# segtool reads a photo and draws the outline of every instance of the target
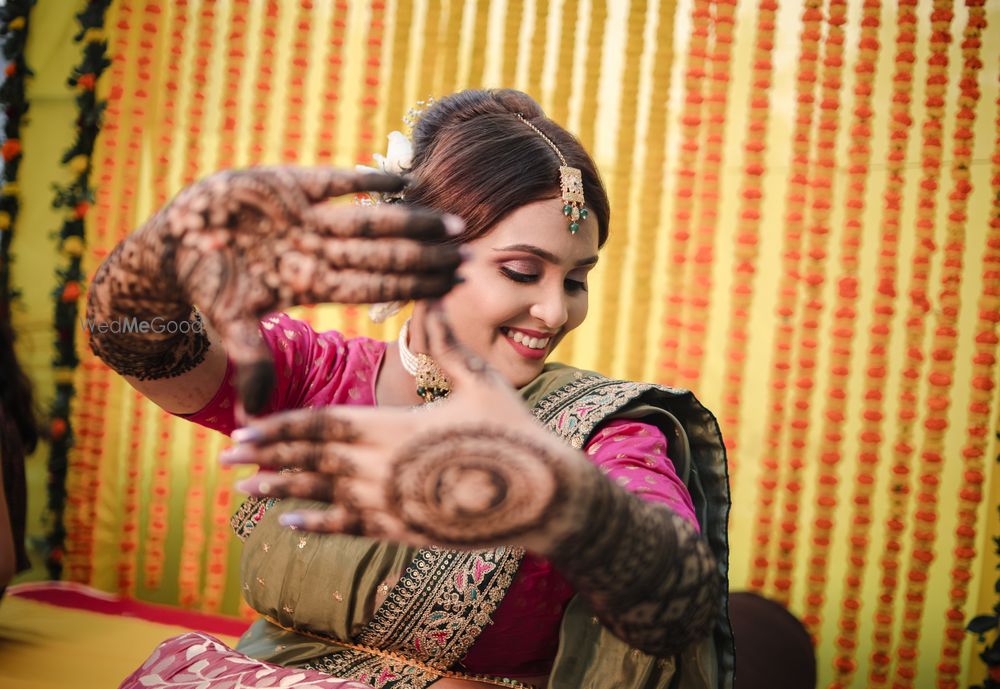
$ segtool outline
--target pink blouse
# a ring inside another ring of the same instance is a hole
[[[307,407],[346,404],[376,406],[375,385],[387,344],[367,338],[347,339],[336,331],[317,333],[310,325],[283,314],[274,314],[261,321],[261,332],[275,358],[276,387],[264,413]],[[529,553],[524,559],[510,588],[493,615],[493,624],[484,630],[461,663],[471,672],[523,677],[547,674],[558,648],[560,620],[574,590],[550,562]],[[667,455],[667,439],[657,427],[639,421],[613,420],[600,427],[585,447],[586,456],[610,478],[645,500],[665,504],[698,528],[691,497]],[[234,363],[230,359],[221,387],[203,409],[181,417],[229,435],[236,427],[234,404],[236,399]]]

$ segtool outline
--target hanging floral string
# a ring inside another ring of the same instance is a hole
[[[636,123],[638,119],[638,109],[641,62],[644,44],[646,14],[646,2],[635,2],[630,5],[627,21],[624,61],[619,96],[619,121],[623,123]],[[628,219],[631,215],[630,193],[633,185],[632,171],[636,144],[636,126],[619,126],[616,147],[617,155],[609,191],[611,207],[616,208]],[[599,330],[596,369],[604,371],[612,370],[619,330],[609,321]],[[606,259],[610,265],[622,266],[626,259],[626,247],[640,224],[627,220],[621,230],[628,235],[609,241],[603,249]],[[625,279],[630,271],[622,270],[613,278],[618,283],[603,291],[602,299],[603,305],[602,312],[607,320],[620,312],[626,285]]]
[[[744,139],[744,165],[736,232],[734,264],[730,291],[725,369],[723,379],[722,406],[720,416],[725,433],[731,485],[737,486],[738,456],[743,375],[747,356],[747,345],[750,335],[748,327],[753,299],[753,281],[756,273],[764,192],[762,181],[765,175],[767,131],[771,103],[769,95],[772,81],[774,39],[778,0],[760,0],[758,5],[747,123]]]
[[[658,201],[665,185],[666,139],[668,128],[666,98],[651,98],[649,103],[645,138],[642,147],[644,151],[642,181],[639,198],[644,210],[644,221],[637,224],[638,246],[655,247],[662,229],[663,205]],[[671,71],[673,60],[673,43],[675,6],[670,3],[659,3],[653,47],[651,93],[669,94],[671,86]],[[650,324],[633,320],[633,332],[629,339],[632,344],[632,350],[626,359],[624,377],[633,380],[646,379],[649,375],[645,370],[649,337],[646,331]],[[649,314],[653,308],[653,289],[636,289],[631,308],[635,314]],[[633,281],[634,285],[651,285],[653,280],[654,260],[639,260],[635,262]],[[569,97],[569,93],[562,94],[559,89],[563,82],[568,90],[571,80],[561,78],[557,82],[555,102]],[[571,73],[571,65],[560,68],[559,73]],[[568,20],[574,32],[576,23],[564,17],[564,31]],[[572,35],[567,39],[572,45],[575,41]]]
[[[973,561],[976,556],[978,509],[987,490],[985,457],[990,436],[991,422],[996,396],[993,391],[998,342],[997,325],[1000,321],[1000,113],[995,121],[997,134],[994,147],[991,186],[993,201],[982,270],[983,290],[980,295],[972,367],[968,423],[963,451],[964,469],[958,495],[955,560],[951,573],[950,604],[945,614],[946,624],[938,675],[939,684],[946,687],[956,686],[960,671],[964,631],[980,634],[997,628],[999,605],[994,606],[994,614],[974,617],[966,627],[964,620]],[[990,674],[983,689],[996,689],[1000,684],[1000,637],[979,654]],[[981,33],[966,36],[962,45],[963,52],[981,42]],[[971,87],[963,75],[962,90]],[[998,554],[1000,554],[1000,539],[994,538]],[[1000,594],[1000,580],[996,581],[994,590]],[[1000,107],[1000,94],[995,102]]]
[[[328,164],[333,161],[336,150],[338,129],[337,114],[342,76],[344,36],[346,24],[346,19],[349,8],[346,0],[338,0],[334,4],[334,11],[326,61],[326,71],[323,77],[324,88],[322,101],[316,158],[317,164]],[[401,5],[409,6],[409,2]]]
[[[146,401],[143,395],[136,391],[132,396],[132,407],[128,446],[125,458],[124,497],[123,502],[122,533],[120,543],[121,555],[118,565],[117,591],[121,594],[133,597],[135,592],[140,522],[140,497],[139,493],[142,461],[142,441]]]
[[[485,47],[487,43],[489,30],[489,15],[490,3],[485,1],[475,2],[476,7],[474,19],[472,44],[474,47],[470,55],[470,64],[467,83],[472,86],[484,83],[483,75],[487,51]],[[567,8],[575,8],[578,0],[565,0],[563,7],[563,17],[566,17]],[[562,30],[565,36],[567,24],[562,23]],[[572,53],[573,43],[565,47]],[[564,47],[560,42],[560,55],[562,55]],[[566,64],[564,60],[560,59],[559,66]],[[399,19],[396,26],[404,26]],[[396,15],[402,15],[398,7]],[[574,10],[572,17],[578,16]],[[568,74],[572,73],[567,71],[561,73]],[[570,83],[569,78],[563,81]],[[575,34],[575,26],[571,29]]]
[[[272,93],[274,89],[274,71],[279,59],[276,53],[277,40],[280,23],[280,5],[275,2],[266,2],[258,38],[260,52],[252,108],[249,156],[249,164],[254,165],[264,162],[266,142],[272,105],[274,101]]]
[[[807,0],[802,13],[801,45],[796,82],[796,113],[792,139],[792,159],[790,183],[786,197],[786,210],[781,273],[777,298],[774,361],[768,405],[767,448],[763,456],[758,489],[758,504],[751,551],[750,589],[760,590],[764,588],[771,563],[770,556],[779,471],[778,457],[782,446],[782,435],[785,423],[785,404],[791,361],[792,339],[797,302],[797,287],[805,208],[807,200],[812,142],[812,123],[817,76],[816,67],[822,30],[821,0]]]
[[[103,32],[104,18],[110,0],[93,0],[76,16],[81,30],[73,38],[83,45],[83,57],[68,79],[69,86],[76,90],[77,126],[75,141],[61,158],[74,178],[67,185],[56,185],[53,207],[65,210],[67,215],[59,232],[60,248],[66,264],[57,271],[54,320],[56,355],[54,361],[55,393],[50,410],[50,425],[60,424],[65,430],[60,438],[51,441],[48,465],[49,476],[47,556],[46,563],[51,578],[58,579],[62,572],[66,533],[64,521],[69,450],[73,443],[73,430],[70,424],[71,402],[75,394],[74,373],[78,363],[75,335],[83,275],[81,264],[85,217],[93,200],[93,190],[90,184],[91,157],[103,114],[104,102],[98,100],[95,91],[97,81],[109,64]]]
[[[897,651],[897,661],[894,686],[911,687],[916,676],[916,662],[927,596],[928,572],[936,556],[934,548],[937,538],[938,496],[945,457],[944,438],[949,426],[948,415],[952,398],[957,345],[968,203],[971,186],[972,141],[979,97],[978,76],[982,67],[979,36],[986,24],[983,0],[965,0],[968,11],[962,46],[963,61],[950,167],[952,186],[948,199],[942,264],[940,270],[936,325],[931,344],[923,440],[921,448],[910,556],[905,588],[902,636]],[[940,169],[943,128],[942,120],[936,120],[933,129],[936,141],[931,155]],[[951,12],[931,15],[936,35],[946,38]],[[958,627],[951,632],[959,644],[951,661],[957,665],[963,631]],[[956,557],[970,554],[960,545]]]
[[[32,75],[25,59],[25,47],[28,34],[30,15],[34,0],[12,0],[0,7],[0,39],[3,45],[0,49],[7,64],[5,76],[0,88],[0,102],[4,115],[3,143],[0,151],[3,161],[2,187],[0,187],[0,319],[5,320],[11,317],[11,303],[19,295],[11,286],[10,272],[11,260],[10,248],[20,208],[18,182],[18,174],[22,158],[21,131],[22,120],[29,108],[25,95],[25,79]]]
[[[882,571],[871,661],[870,683],[876,688],[887,685],[891,659],[894,608],[899,581],[901,556],[911,489],[910,471],[913,464],[914,428],[918,420],[917,402],[924,358],[923,340],[930,303],[927,297],[930,266],[934,244],[936,199],[942,149],[940,126],[945,113],[944,100],[947,84],[948,45],[951,39],[949,29],[952,16],[951,1],[936,0],[931,15],[931,33],[927,75],[924,88],[926,116],[923,132],[921,159],[922,177],[918,191],[917,235],[912,260],[912,270],[909,289],[910,303],[906,318],[906,359],[901,380],[896,439],[894,443],[889,492],[889,510],[886,522],[886,551],[881,561]],[[906,637],[918,635],[911,622],[904,618],[900,660],[909,663]],[[933,516],[928,509],[917,508],[918,520]],[[922,573],[914,571],[910,575],[919,579]],[[907,664],[904,673],[912,671]]]
[[[309,67],[309,56],[310,36],[313,25],[314,3],[309,0],[300,0],[292,34],[292,51],[287,84],[287,104],[282,141],[282,162],[299,162],[304,158],[303,143],[303,114],[305,110],[305,84]]]
[[[578,23],[575,19],[579,16],[579,0],[565,0],[562,5],[560,23],[560,36],[556,61],[556,74],[569,75],[573,74],[574,48],[576,44]],[[570,114],[570,105],[574,89],[573,78],[557,78],[554,83],[550,106],[547,111],[552,119],[563,126],[568,126]],[[470,73],[469,84],[481,83],[482,61],[486,50],[473,50],[473,63]],[[488,3],[480,2],[477,5],[477,23],[482,10],[488,10]],[[653,59],[654,73],[661,64]],[[672,25],[672,19],[667,21],[667,29]],[[649,133],[654,133],[654,129],[648,128]],[[668,16],[672,17],[672,12],[667,12]],[[655,105],[659,99],[653,99]],[[473,45],[483,45],[478,42]],[[655,74],[652,80],[656,81]]]
[[[684,331],[684,315],[686,276],[697,183],[702,125],[704,121],[703,107],[707,70],[706,65],[711,28],[710,0],[697,0],[692,4],[691,15],[692,26],[685,70],[684,104],[681,115],[681,144],[678,162],[670,249],[671,265],[668,274],[667,300],[665,323],[666,327],[660,375],[667,384],[676,384],[679,379],[679,361],[681,342]]]
[[[155,447],[149,493],[147,497],[147,521],[142,553],[144,585],[147,589],[155,589],[161,585],[166,557],[165,548],[169,522],[169,505],[171,450],[173,446],[171,428],[173,417],[164,411],[156,413]]]
[[[183,532],[184,536],[181,548],[178,581],[178,598],[181,607],[190,608],[198,606],[201,601],[202,564],[206,540],[205,533],[205,513],[207,464],[209,456],[209,433],[203,426],[195,425],[192,434],[191,460],[187,467],[187,489],[184,496]]]
[[[684,304],[684,344],[679,369],[681,385],[690,389],[698,389],[704,355],[708,324],[710,319],[710,301],[720,194],[719,178],[722,169],[727,105],[730,81],[730,62],[734,39],[736,0],[713,0],[713,43],[709,58],[710,70],[704,107],[706,126],[704,132],[703,159],[699,167],[699,178],[698,218],[695,229],[693,253],[691,257],[691,279],[685,288],[689,295]]]
[[[871,103],[877,63],[881,0],[866,0],[862,10],[855,75],[853,114],[850,130],[850,146],[848,150],[848,183],[843,228],[841,233],[840,268],[833,317],[831,355],[827,378],[829,385],[825,398],[821,447],[810,554],[808,558],[807,583],[803,620],[817,640],[826,597],[828,562],[832,528],[836,518],[839,469],[841,465],[842,430],[847,414],[848,384],[850,376],[858,298],[858,266],[862,240],[862,226],[871,149],[869,144],[871,137],[870,121],[873,113]],[[847,578],[860,586],[860,575],[848,562]]]
[[[436,71],[441,57],[441,48],[439,41],[442,3],[431,3],[427,4],[424,29],[422,37],[421,59],[418,70],[417,83],[418,101],[431,97],[438,97],[442,95],[434,93]],[[516,11],[519,19],[522,8],[514,9],[508,5],[508,13]],[[520,44],[516,40],[514,50],[520,50]],[[505,80],[504,85],[513,83]]]
[[[824,309],[823,293],[826,276],[825,270],[830,232],[829,221],[833,203],[833,175],[837,168],[836,143],[840,120],[838,115],[842,78],[844,33],[843,26],[846,22],[846,1],[830,0],[827,9],[827,28],[823,48],[815,161],[810,179],[811,199],[809,206],[807,244],[802,261],[800,278],[802,305],[801,317],[794,337],[797,368],[791,396],[785,489],[777,552],[775,584],[779,601],[789,606],[792,587],[800,516],[800,505],[813,399],[815,370],[820,339],[820,326]],[[806,603],[815,611],[812,616],[803,620],[816,642],[819,609],[823,604],[826,585],[824,561],[819,567],[811,566],[806,582]],[[821,514],[816,516],[821,526],[830,526]],[[820,536],[818,545],[828,545],[828,537]]]

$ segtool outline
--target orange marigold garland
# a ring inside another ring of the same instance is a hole
[[[458,86],[462,38],[463,33],[462,29],[467,3],[449,3],[443,38],[440,42],[443,49],[443,64],[437,75],[433,93],[438,94],[446,94],[455,91]],[[485,48],[478,44],[475,49],[481,52],[485,52]],[[533,91],[540,96],[541,90]]]
[[[924,89],[927,118],[923,127],[922,176],[918,192],[917,237],[911,262],[912,270],[909,289],[910,303],[906,318],[906,363],[900,383],[897,431],[894,444],[889,491],[889,512],[886,522],[886,550],[881,561],[880,594],[876,612],[871,659],[870,685],[883,688],[888,681],[893,629],[893,616],[899,580],[900,558],[911,489],[910,468],[913,464],[913,430],[918,418],[917,401],[924,360],[923,347],[925,324],[931,306],[926,294],[934,242],[936,197],[941,155],[940,123],[944,115],[944,97],[947,85],[947,51],[950,38],[951,4],[950,0],[936,0],[933,8],[928,71]],[[914,636],[914,629],[904,621],[904,636]],[[918,509],[919,519],[933,516],[927,509]],[[911,572],[911,577],[920,578],[921,572]],[[903,656],[911,652],[902,644]]]
[[[134,595],[135,591],[140,522],[140,498],[139,491],[143,453],[142,444],[146,399],[141,393],[135,392],[133,396],[128,448],[126,452],[122,526],[122,534],[120,543],[121,555],[118,564],[118,592],[128,596]]]
[[[870,345],[864,369],[868,387],[863,394],[862,425],[859,441],[860,448],[853,486],[848,544],[848,571],[844,584],[833,668],[835,674],[828,689],[842,689],[849,686],[856,670],[858,619],[862,603],[860,591],[867,560],[872,513],[872,502],[881,441],[882,398],[887,369],[886,355],[892,330],[891,325],[894,308],[896,263],[904,168],[903,163],[908,137],[911,82],[916,16],[913,10],[916,0],[907,0],[899,9],[895,60],[897,68],[893,82],[893,95],[890,113],[890,149],[881,237],[876,272],[879,277],[872,309],[872,324],[869,331]],[[864,188],[868,170],[870,100],[878,47],[879,3],[870,2],[865,4],[856,75],[855,121],[852,127],[852,139],[849,187],[859,203],[848,202],[845,218],[845,233],[855,234],[860,228]],[[848,312],[842,314],[838,306],[837,337],[854,337]],[[849,282],[841,286],[841,297],[846,298],[842,290],[853,292],[857,283]],[[842,340],[848,355],[850,340]],[[827,420],[831,425],[838,422],[828,415]],[[849,280],[854,274],[845,270]],[[821,458],[827,463],[826,450]]]
[[[916,674],[916,660],[926,599],[928,571],[935,558],[938,495],[944,459],[944,437],[949,425],[948,414],[951,402],[957,344],[968,197],[972,190],[970,170],[977,102],[979,98],[978,75],[982,67],[979,36],[986,23],[982,0],[965,0],[969,11],[962,46],[963,61],[951,163],[952,187],[946,224],[935,327],[931,347],[923,441],[921,450],[910,558],[906,581],[902,635],[898,649],[894,686],[903,689],[911,687]],[[948,27],[951,17],[951,9],[932,15],[933,35],[941,41],[949,40]],[[944,132],[939,119],[930,128],[931,136],[937,137],[931,157],[937,160],[926,169],[940,168],[940,138]],[[950,631],[960,645],[965,633],[960,628]],[[969,554],[960,546],[955,555]],[[947,69],[947,62],[942,60],[941,69]],[[943,89],[948,82],[941,80]]]
[[[225,47],[221,117],[217,166],[220,169],[227,169],[236,165],[236,148],[241,80],[246,62],[247,55],[246,51],[248,20],[250,9],[250,0],[234,0]]]
[[[790,602],[799,522],[800,495],[802,491],[819,339],[819,331],[824,307],[823,288],[826,278],[825,264],[828,255],[829,221],[833,200],[833,174],[837,167],[836,142],[840,119],[838,115],[842,76],[844,31],[847,9],[845,0],[830,0],[827,10],[827,29],[823,47],[820,100],[816,139],[816,152],[811,179],[807,248],[801,270],[802,308],[801,321],[796,331],[797,375],[792,392],[784,498],[776,561],[777,570],[775,580],[778,600],[787,606]],[[822,562],[812,562],[808,572],[806,599],[813,615],[804,621],[815,639],[826,585],[825,558],[813,552]],[[829,536],[815,535],[816,545],[829,545]],[[819,522],[830,528],[820,515]],[[842,389],[832,394],[846,395]]]
[[[209,433],[203,426],[195,425],[192,434],[191,460],[187,468],[187,488],[184,499],[183,536],[181,547],[178,580],[178,600],[180,605],[185,608],[197,607],[201,600],[202,563],[204,555],[205,537],[206,467],[209,445]]]
[[[805,206],[807,200],[812,132],[812,123],[817,76],[815,72],[822,29],[822,14],[819,0],[807,0],[802,15],[802,27],[796,89],[796,117],[792,136],[793,148],[790,183],[786,197],[785,229],[781,273],[777,298],[777,312],[774,349],[775,353],[768,405],[767,448],[763,457],[758,489],[758,505],[751,552],[750,588],[760,590],[764,589],[770,564],[769,553],[772,543],[776,494],[779,477],[778,459],[785,422],[785,405],[791,360],[793,325],[797,302],[797,287]]]
[[[713,43],[709,58],[711,68],[704,105],[706,126],[704,130],[703,159],[699,167],[699,179],[698,219],[691,263],[691,280],[688,286],[689,296],[685,301],[684,336],[683,355],[678,367],[682,386],[692,389],[697,389],[705,352],[704,345],[711,313],[710,302],[720,192],[719,176],[722,168],[727,105],[730,80],[729,76],[736,15],[736,0],[713,0],[714,13],[712,24],[714,30]]]
[[[704,98],[707,73],[706,64],[710,34],[711,6],[709,0],[695,0],[692,5],[691,15],[692,25],[685,71],[684,103],[681,115],[682,136],[677,172],[670,254],[673,260],[668,275],[666,328],[661,365],[661,377],[668,384],[676,384],[679,377],[679,358],[684,326],[683,313],[685,302],[686,275],[696,192]]]
[[[85,233],[85,217],[94,198],[90,177],[95,141],[100,130],[104,103],[98,100],[96,92],[97,81],[109,65],[103,29],[108,0],[93,0],[76,16],[81,30],[73,38],[82,45],[82,56],[67,82],[76,93],[76,134],[74,142],[63,155],[61,161],[71,173],[71,181],[65,185],[56,185],[52,206],[67,212],[58,234],[65,264],[56,271],[57,283],[53,292],[55,344],[55,392],[50,408],[49,425],[61,429],[60,437],[51,439],[48,458],[47,551],[46,563],[50,578],[58,579],[62,574],[66,543],[66,481],[74,435],[71,419],[71,404],[75,395],[74,372],[79,363],[75,331],[78,326],[79,301],[83,293],[80,283],[84,278],[82,262]],[[6,183],[2,190],[3,197],[17,196],[16,184]]]
[[[1000,320],[1000,113],[994,123],[997,131],[992,162],[991,190],[993,199],[989,229],[983,259],[983,289],[979,299],[979,315],[974,344],[976,353],[973,358],[967,439],[962,453],[965,465],[959,496],[955,554],[956,561],[951,573],[950,605],[946,613],[946,626],[938,677],[938,687],[953,687],[961,667],[962,640],[955,633],[966,631],[978,635],[981,646],[977,655],[986,667],[977,669],[975,675],[980,677],[983,668],[987,673],[982,689],[995,689],[1000,683],[1000,662],[996,661],[1000,640],[995,634],[989,642],[984,634],[996,629],[998,618],[995,607],[992,614],[976,615],[965,625],[964,608],[967,602],[971,567],[976,555],[976,535],[977,513],[984,491],[990,491],[986,481],[985,456],[990,436],[990,421],[997,396],[993,393],[998,344],[997,324]],[[967,44],[980,41],[980,35],[963,40],[963,52]],[[1000,556],[1000,539],[994,538],[994,552]],[[994,583],[995,590],[1000,594],[1000,584]],[[1000,107],[1000,95],[995,103]]]
[[[265,155],[265,144],[270,123],[271,109],[274,99],[272,95],[274,79],[274,71],[278,58],[276,54],[277,39],[280,22],[280,5],[275,2],[266,2],[260,32],[260,55],[252,108],[249,157],[249,162],[253,165],[263,163]]]
[[[303,156],[303,114],[305,110],[305,83],[309,65],[309,55],[310,35],[313,24],[312,18],[315,4],[309,0],[300,0],[292,37],[292,54],[289,68],[287,104],[283,141],[282,158],[283,162],[299,162]]]
[[[724,430],[731,484],[736,486],[743,374],[750,331],[748,327],[753,298],[753,280],[756,273],[764,188],[762,181],[765,174],[767,131],[770,108],[769,94],[772,81],[775,26],[778,0],[760,0],[757,10],[757,20],[746,132],[744,136],[744,158],[740,208],[737,222],[732,286],[730,290],[725,370],[723,377],[722,407],[720,416]]]
[[[161,584],[166,556],[165,549],[167,534],[169,526],[169,508],[171,452],[173,448],[172,429],[173,417],[162,410],[157,416],[152,478],[148,498],[148,512],[143,552],[144,586],[149,589],[155,589]]]
[[[324,88],[323,92],[316,159],[317,164],[328,164],[333,161],[337,144],[337,111],[343,61],[344,34],[346,26],[346,18],[349,8],[346,0],[337,0],[334,4],[334,12],[326,59],[326,69],[323,79]]]
[[[508,87],[514,86],[516,82],[518,56],[520,52],[520,43],[519,36],[524,10],[524,0],[508,0],[504,16],[503,44],[504,48],[501,67],[501,85]],[[594,8],[592,8],[591,20],[594,21]],[[601,44],[588,44],[595,47]]]
[[[824,606],[831,534],[837,506],[838,467],[841,463],[842,430],[847,414],[847,391],[857,316],[859,254],[862,241],[862,226],[869,169],[873,86],[876,73],[881,5],[880,0],[867,0],[863,6],[855,74],[854,97],[848,165],[848,184],[840,256],[840,269],[832,332],[831,356],[828,375],[829,385],[825,398],[821,447],[810,555],[808,561],[807,588],[803,619],[817,641],[820,622],[820,613]],[[849,566],[847,578],[855,586],[860,586],[860,573]],[[852,643],[841,638],[841,650]]]

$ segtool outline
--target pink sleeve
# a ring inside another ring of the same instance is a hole
[[[588,458],[610,478],[629,491],[648,501],[665,504],[700,530],[689,491],[677,474],[674,466],[667,454],[667,439],[656,426],[638,421],[619,419],[610,421],[596,432],[585,448]]]
[[[318,333],[307,323],[292,318],[281,312],[267,316],[260,323],[260,331],[273,356],[275,371],[275,389],[263,413],[267,413],[316,405],[331,402],[342,378],[346,360],[347,344],[343,335],[335,331]],[[199,411],[178,416],[228,435],[236,428],[235,414],[236,390],[236,367],[230,358],[222,384],[213,398]]]

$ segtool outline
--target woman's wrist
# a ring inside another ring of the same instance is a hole
[[[707,543],[690,523],[667,507],[643,501],[606,478],[594,467],[588,464],[587,471],[581,470],[572,503],[577,522],[545,554],[595,609],[605,625],[621,638],[644,651],[659,656],[670,656],[709,634],[714,624],[723,584],[716,562]]]
[[[202,362],[210,344],[202,318],[186,296],[177,277],[175,268],[177,240],[163,225],[163,212],[118,244],[96,272],[88,294],[87,324],[92,351],[116,372],[144,381],[174,377],[190,370]]]

